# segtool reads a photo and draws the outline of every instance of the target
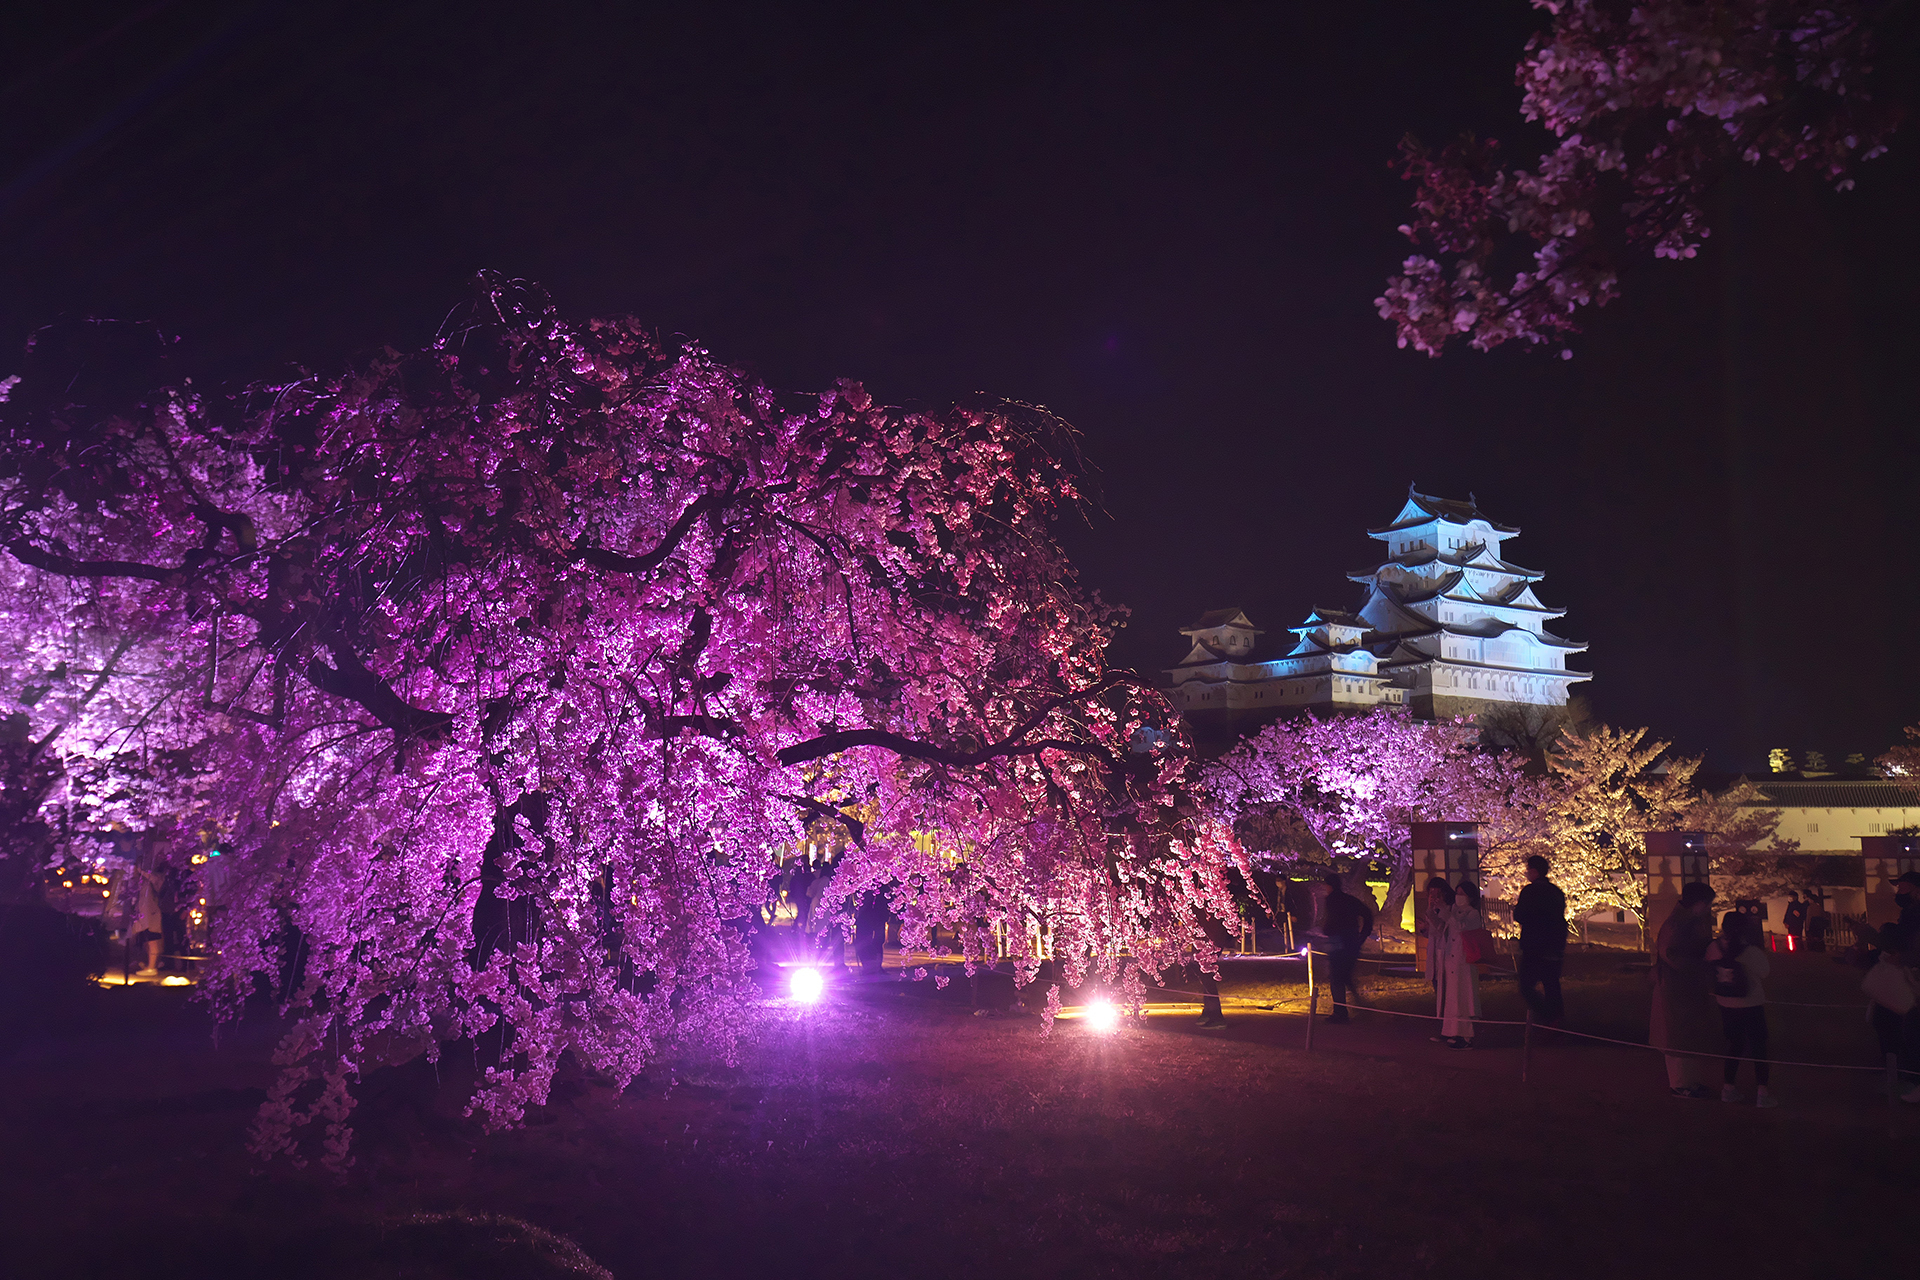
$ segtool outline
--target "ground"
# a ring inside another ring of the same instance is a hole
[[[1299,962],[1229,961],[1227,1031],[1195,1031],[1190,1015],[1154,1016],[1106,1036],[1068,1020],[1043,1039],[1036,1017],[971,1018],[964,983],[843,982],[811,1009],[771,997],[761,1033],[736,1065],[664,1064],[621,1095],[576,1072],[525,1129],[486,1136],[457,1114],[458,1062],[386,1072],[366,1084],[356,1168],[344,1182],[282,1166],[253,1171],[242,1132],[270,1077],[271,1025],[245,1026],[214,1043],[189,991],[151,986],[95,991],[56,1031],[19,1039],[1,1061],[0,1273],[12,1276],[376,1276],[590,1274],[567,1238],[616,1277],[830,1273],[859,1267],[940,1276],[1602,1276],[1847,1270],[1910,1253],[1920,1108],[1890,1105],[1873,1074],[1780,1069],[1780,1111],[1670,1098],[1656,1055],[1615,1046],[1535,1040],[1523,1085],[1519,1030],[1487,1027],[1467,1054],[1429,1042],[1430,1024],[1373,1013],[1304,1041]],[[1774,1009],[1775,1057],[1872,1064],[1855,976],[1821,956],[1777,957],[1772,997],[1845,1007]],[[1643,1040],[1647,981],[1631,956],[1601,950],[1574,958],[1568,1025]],[[463,1222],[499,1252],[495,1263],[434,1266],[436,1241]],[[1376,976],[1368,999],[1384,1008],[1421,1009],[1418,979]],[[1487,985],[1488,1018],[1519,1015],[1512,984]]]

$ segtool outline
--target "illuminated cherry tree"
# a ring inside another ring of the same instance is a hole
[[[1705,832],[1715,868],[1730,864],[1764,841],[1774,853],[1792,854],[1798,845],[1773,839],[1781,812],[1753,806],[1758,793],[1748,785],[1719,795],[1701,791],[1694,783],[1701,759],[1669,756],[1670,743],[1650,737],[1650,731],[1597,725],[1583,731],[1566,733],[1548,757],[1552,784],[1543,792],[1544,850],[1553,858],[1553,878],[1566,895],[1570,919],[1600,908],[1622,908],[1645,922],[1647,832],[1696,831]]]
[[[353,1083],[363,1071],[469,1040],[486,1068],[470,1109],[503,1125],[543,1098],[564,1051],[623,1083],[654,1057],[685,1046],[726,1053],[753,1009],[748,933],[774,852],[825,822],[850,842],[834,895],[885,891],[913,940],[944,924],[980,960],[995,930],[1011,941],[1024,981],[1048,946],[1070,982],[1095,971],[1122,985],[1210,947],[1198,917],[1231,914],[1232,841],[1181,798],[1192,755],[1164,698],[1104,658],[1115,612],[1079,586],[1049,527],[1077,498],[1072,434],[1045,414],[1001,407],[912,414],[880,406],[853,382],[814,396],[781,396],[694,346],[669,350],[630,320],[567,324],[534,286],[483,276],[473,306],[424,351],[387,351],[342,377],[305,376],[220,396],[165,367],[171,345],[129,326],[83,325],[43,332],[0,406],[0,623],[9,656],[0,693],[27,705],[27,735],[61,765],[48,805],[80,830],[123,824],[179,857],[217,841],[225,874],[208,989],[229,1013],[262,985],[281,991],[294,1023],[255,1136],[258,1151],[347,1161]]]
[[[1411,825],[1423,821],[1474,821],[1483,823],[1483,846],[1493,850],[1536,841],[1540,783],[1525,776],[1519,756],[1481,750],[1476,729],[1462,721],[1419,721],[1400,708],[1380,708],[1362,715],[1308,716],[1272,723],[1205,768],[1201,787],[1221,821],[1230,824],[1250,819],[1283,829],[1298,824],[1328,856],[1386,860],[1391,873],[1382,918],[1396,920],[1412,885]]]
[[[1905,742],[1894,746],[1873,761],[1885,777],[1911,777],[1920,776],[1920,724],[1904,728]]]
[[[1704,197],[1727,164],[1739,163],[1809,170],[1845,190],[1859,163],[1881,154],[1898,117],[1875,77],[1877,61],[1910,54],[1914,37],[1912,6],[1864,0],[1652,0],[1632,5],[1604,0],[1532,0],[1552,17],[1550,28],[1530,40],[1517,70],[1524,119],[1543,125],[1559,142],[1530,168],[1504,166],[1498,142],[1467,137],[1435,151],[1410,138],[1402,145],[1400,171],[1417,186],[1412,219],[1400,229],[1416,247],[1376,303],[1382,316],[1396,324],[1399,344],[1436,356],[1456,337],[1483,351],[1509,341],[1552,343],[1577,330],[1577,311],[1617,297],[1622,250],[1665,259],[1690,259],[1709,235]]]

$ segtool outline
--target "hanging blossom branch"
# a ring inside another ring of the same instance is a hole
[[[426,349],[384,352],[359,369],[209,395],[167,368],[171,344],[134,326],[74,325],[38,334],[20,377],[0,385],[0,628],[8,653],[0,694],[28,704],[26,731],[67,766],[39,805],[83,831],[120,823],[180,857],[216,837],[225,853],[214,966],[202,988],[233,1014],[260,981],[289,994],[281,1076],[255,1129],[257,1151],[346,1162],[355,1082],[366,1069],[469,1040],[487,1068],[469,1103],[489,1124],[515,1123],[568,1051],[620,1081],[668,1051],[728,1052],[756,1007],[746,930],[777,852],[827,823],[851,837],[828,914],[865,892],[885,893],[912,941],[949,928],[974,964],[1008,936],[1024,982],[1051,948],[1066,982],[1098,974],[1137,990],[1140,972],[1215,954],[1203,920],[1231,916],[1236,845],[1187,798],[1193,754],[1163,696],[1105,661],[1118,614],[1080,586],[1050,527],[1079,501],[1074,440],[1054,419],[1012,405],[904,414],[847,381],[817,396],[780,395],[695,347],[667,348],[630,319],[569,325],[537,286],[483,275],[469,307]]]
[[[1413,218],[1399,229],[1416,247],[1375,305],[1397,329],[1398,345],[1436,356],[1456,337],[1482,352],[1509,341],[1556,343],[1578,330],[1577,312],[1619,296],[1620,246],[1668,259],[1692,258],[1709,232],[1702,200],[1719,173],[1731,161],[1811,169],[1845,191],[1859,163],[1880,155],[1900,116],[1874,63],[1883,50],[1906,51],[1914,39],[1914,6],[1906,0],[1655,0],[1633,6],[1599,0],[1533,0],[1554,19],[1549,30],[1531,38],[1517,72],[1524,119],[1544,125],[1560,142],[1530,169],[1501,167],[1498,142],[1467,136],[1435,152],[1410,137],[1402,145],[1398,168],[1416,187]]]

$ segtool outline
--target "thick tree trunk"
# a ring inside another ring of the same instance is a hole
[[[1413,888],[1413,875],[1410,854],[1395,853],[1389,877],[1387,892],[1376,921],[1376,931],[1385,926],[1397,926],[1403,917],[1406,902]]]

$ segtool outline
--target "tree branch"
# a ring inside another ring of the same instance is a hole
[[[601,548],[587,547],[575,548],[574,557],[595,567],[619,572],[642,573],[651,571],[676,549],[702,515],[723,510],[735,500],[735,490],[730,489],[719,493],[708,493],[693,501],[669,528],[658,546],[652,551],[639,556],[632,556]]]
[[[131,561],[115,560],[80,561],[43,550],[22,539],[6,543],[6,550],[22,563],[61,576],[87,578],[129,577],[163,583],[170,582],[188,572],[188,568],[162,568]]]
[[[336,666],[329,667],[316,658],[309,661],[304,672],[308,681],[320,691],[358,703],[402,739],[430,739],[440,736],[451,727],[455,717],[450,713],[417,708],[406,702],[380,677],[365,665],[354,651],[344,644],[328,643]]]
[[[1024,741],[1055,709],[1137,681],[1131,673],[1114,671],[1092,685],[1057,695],[1044,702],[1020,725],[999,742],[974,752],[957,752],[886,731],[872,729],[838,730],[781,749],[776,757],[780,764],[790,765],[820,758],[854,746],[867,745],[881,746],[903,756],[965,768],[995,759],[1034,754],[1049,748],[1073,754],[1095,756],[1114,764],[1113,753],[1095,744],[1051,738]]]

